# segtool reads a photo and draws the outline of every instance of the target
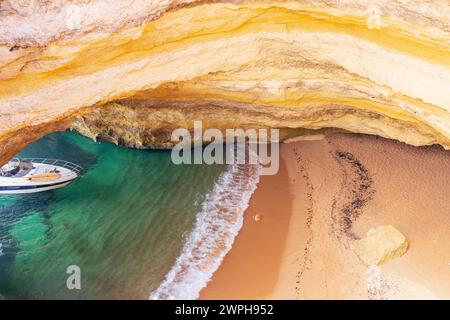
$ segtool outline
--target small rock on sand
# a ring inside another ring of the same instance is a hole
[[[379,265],[385,263],[390,260],[400,257],[405,254],[408,248],[408,243],[406,238],[402,233],[392,226],[388,225],[389,226],[381,226],[376,228],[370,229],[367,233],[366,237],[360,240],[350,240],[349,245],[353,252],[364,262],[369,265]]]
[[[263,217],[261,214],[255,214],[253,217],[254,221],[257,222],[261,221]]]

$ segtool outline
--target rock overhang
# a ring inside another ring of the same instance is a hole
[[[450,149],[450,57],[449,8],[439,2],[340,1],[324,3],[320,1],[237,1],[229,2],[137,1],[119,16],[109,15],[116,6],[124,6],[128,1],[115,2],[111,7],[105,8],[106,0],[92,1],[60,1],[60,6],[47,7],[43,4],[35,11],[21,11],[10,4],[0,14],[0,121],[1,162],[7,161],[14,153],[44,134],[69,127],[76,115],[95,120],[96,115],[120,109],[142,120],[154,118],[155,111],[161,121],[148,120],[147,127],[157,131],[171,128],[184,119],[204,118],[206,126],[258,126],[315,130],[331,127],[353,132],[374,134],[416,145],[438,144]],[[218,124],[206,116],[212,107],[217,115],[237,114],[235,118]],[[63,18],[71,13],[79,14],[79,25],[68,25]],[[51,28],[38,28],[46,21],[51,21]],[[165,105],[166,119],[160,105]],[[98,108],[103,111],[91,113]]]

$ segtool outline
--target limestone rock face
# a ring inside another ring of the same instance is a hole
[[[84,125],[77,127],[87,134],[97,132],[96,138],[114,139],[130,145],[167,146],[167,134],[173,126],[173,121],[205,120],[204,126],[236,127],[241,126],[272,127],[307,130],[331,128],[360,133],[374,134],[416,145],[438,144],[450,149],[450,6],[447,0],[412,1],[368,0],[303,0],[299,1],[241,0],[219,1],[171,0],[61,0],[57,1],[35,0],[18,1],[4,0],[0,4],[0,165],[29,143],[47,133],[69,127],[72,120],[78,116],[85,117]],[[139,116],[125,120],[120,127],[107,122],[105,112],[114,113],[116,108],[121,112]],[[109,126],[108,134],[101,133]],[[94,120],[100,114],[104,119]]]
[[[366,237],[360,240],[350,240],[349,243],[350,248],[355,252],[362,261],[369,265],[379,265],[387,262],[392,259],[400,257],[405,254],[408,248],[408,243],[406,237],[400,232],[392,226],[388,225],[389,226],[381,226],[376,228],[370,229],[367,233]]]
[[[193,131],[194,120],[202,120],[203,129],[216,128],[224,134],[226,129],[238,127],[244,130],[275,127],[280,128],[279,137],[281,141],[294,137],[308,137],[314,134],[336,132],[332,129],[310,130],[303,128],[294,122],[302,120],[298,111],[285,108],[260,107],[229,101],[182,100],[158,99],[156,91],[152,91],[151,95],[136,95],[131,98],[114,101],[92,111],[77,117],[69,128],[96,141],[105,141],[132,148],[145,149],[149,148],[168,149],[172,148],[174,143],[171,139],[172,130],[183,128]]]

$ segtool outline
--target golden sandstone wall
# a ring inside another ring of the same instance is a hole
[[[378,135],[416,145],[438,144],[450,149],[450,3],[446,0],[424,1],[389,0],[295,1],[222,1],[66,0],[7,0],[0,3],[0,162],[4,162],[29,143],[49,132],[68,128],[76,117],[74,128],[89,136],[137,147],[166,147],[167,133],[175,127],[192,126],[191,119],[204,120],[204,127],[266,127],[315,129],[332,128]]]

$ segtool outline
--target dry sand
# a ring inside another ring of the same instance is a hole
[[[276,176],[263,176],[245,215],[244,225],[231,250],[209,284],[201,293],[201,299],[258,299],[262,298],[283,299],[396,299],[437,298],[450,299],[450,174],[450,151],[444,151],[439,147],[415,148],[398,142],[363,135],[335,134],[318,141],[301,141],[281,145],[281,170]],[[369,228],[392,224],[408,238],[410,248],[404,256],[379,267],[369,267],[362,263],[348,247],[347,239],[363,237]],[[263,218],[257,222],[253,218],[255,214],[261,214]]]

